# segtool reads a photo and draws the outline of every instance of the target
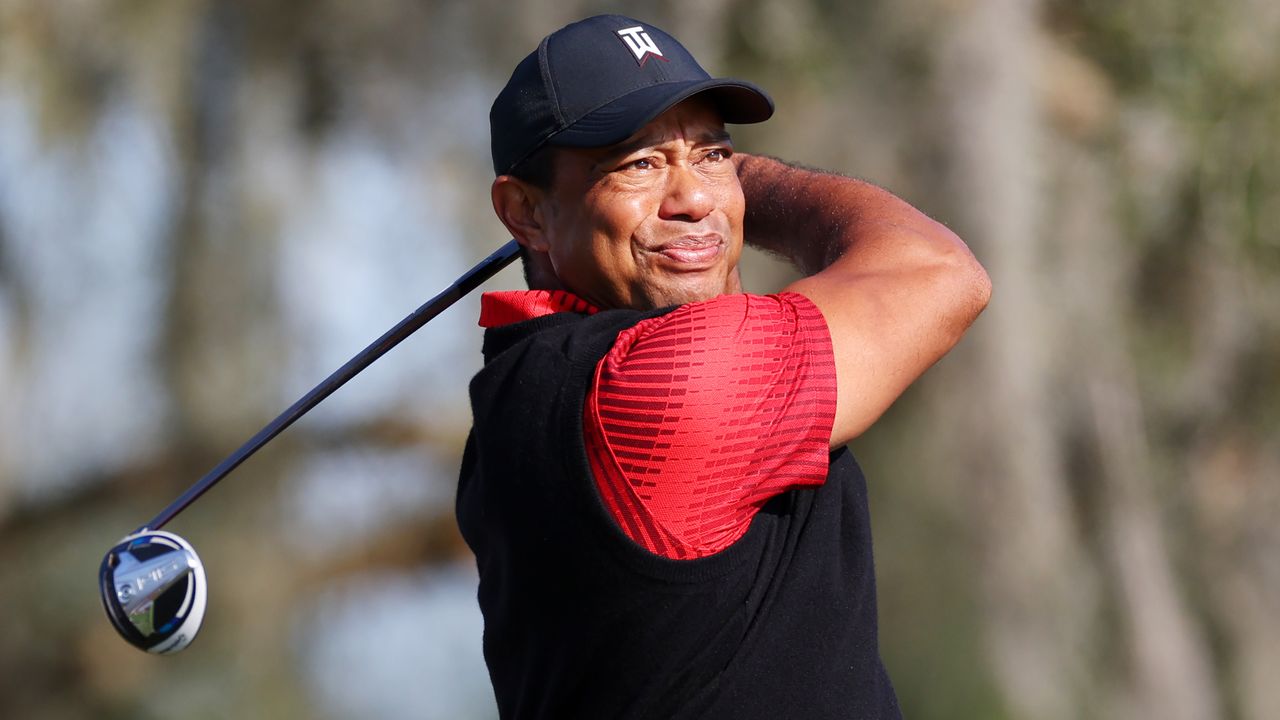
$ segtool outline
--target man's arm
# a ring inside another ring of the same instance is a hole
[[[838,395],[831,447],[843,445],[868,429],[912,382],[952,348],[988,303],[991,290],[989,276],[956,234],[883,189],[846,177],[794,167],[769,158],[738,153],[734,157],[746,199],[745,242],[786,258],[808,276],[785,288],[808,297],[824,314],[831,336],[836,364]]]

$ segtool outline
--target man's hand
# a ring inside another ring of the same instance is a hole
[[[985,307],[992,293],[989,277],[966,246],[953,232],[881,188],[847,177],[790,166],[774,159],[740,153],[733,155],[746,199],[745,242],[786,258],[808,276],[785,288],[808,297],[822,311],[830,330],[837,368],[838,400],[830,446],[841,446],[867,430],[913,381],[952,348]]]

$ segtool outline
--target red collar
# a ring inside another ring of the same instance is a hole
[[[487,292],[482,294],[479,326],[487,328],[497,327],[560,312],[572,312],[590,315],[599,312],[597,308],[567,291],[526,290]]]

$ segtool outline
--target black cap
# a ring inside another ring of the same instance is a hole
[[[504,175],[543,146],[602,147],[621,142],[673,105],[695,94],[706,93],[715,102],[725,123],[753,123],[767,120],[773,113],[772,99],[756,85],[741,80],[712,78],[674,38],[652,25],[619,15],[598,15],[566,26],[544,38],[536,51],[523,58],[496,99],[490,112],[491,148],[495,172]]]

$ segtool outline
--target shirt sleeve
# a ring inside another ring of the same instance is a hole
[[[802,294],[786,293],[768,296],[737,294],[682,306],[662,316],[646,320],[621,333],[611,351],[600,361],[584,410],[584,438],[593,475],[606,508],[630,538],[656,554],[675,559],[701,558],[726,548],[743,535],[757,511],[772,497],[791,488],[820,485],[826,477],[836,398],[835,366],[829,331],[820,311]]]

